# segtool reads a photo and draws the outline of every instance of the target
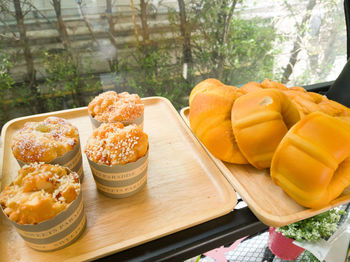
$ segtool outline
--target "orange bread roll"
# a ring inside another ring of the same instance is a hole
[[[274,81],[273,81],[269,79],[265,79],[265,80],[261,82],[261,86],[264,88],[273,88],[283,90],[288,90],[288,88],[284,85],[281,83]]]
[[[271,176],[275,184],[279,185],[283,190],[297,202],[303,206],[313,208],[318,208],[327,204],[340,195],[345,188],[350,185],[350,127],[349,123],[338,118],[330,116],[320,112],[314,112],[304,118],[291,128],[281,142],[276,151],[273,158],[271,168]]]
[[[302,87],[298,86],[287,88],[284,84],[268,79],[266,79],[260,83],[254,82],[249,82],[240,88],[243,92],[248,93],[261,89],[272,88],[281,90],[294,104],[298,110],[301,118],[311,113],[316,111],[320,111],[332,116],[340,116],[345,117],[350,116],[350,110],[343,105],[334,101],[330,100],[326,97],[317,93],[309,92]]]
[[[231,110],[234,100],[245,93],[233,86],[227,86],[215,79],[207,79],[207,80],[200,82],[192,91],[189,98],[190,108],[189,119],[192,130],[197,137],[215,157],[227,162],[242,164],[248,163],[239,150],[234,137],[231,124]]]
[[[257,91],[263,89],[262,85],[260,83],[256,82],[249,82],[247,83],[240,88],[240,90],[244,92],[245,93],[249,93],[255,91]]]
[[[290,127],[296,123],[300,119],[298,111],[292,102],[280,91],[276,89],[264,89],[252,92],[238,98],[235,102],[232,108],[232,128],[239,148],[247,160],[256,168],[261,169],[270,167],[271,160],[276,148]]]

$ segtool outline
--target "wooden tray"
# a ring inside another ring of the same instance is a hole
[[[145,106],[145,115],[144,130],[149,136],[150,149],[149,156],[148,183],[140,192],[133,196],[125,199],[114,199],[108,198],[97,192],[95,184],[86,158],[83,153],[84,177],[82,185],[85,210],[87,215],[87,226],[86,230],[77,242],[66,248],[52,252],[39,252],[29,248],[6,220],[3,214],[0,215],[0,247],[1,261],[78,261],[95,259],[181,230],[223,215],[233,210],[237,200],[236,195],[232,187],[218,169],[168,100],[157,97],[143,99]],[[56,116],[66,118],[79,129],[81,143],[83,148],[92,130],[86,107],[55,112],[15,119],[7,123],[3,128],[1,135],[1,146],[2,152],[0,164],[2,188],[11,182],[19,167],[12,154],[10,146],[12,137],[15,131],[20,128],[28,121],[39,121],[49,116]]]
[[[308,218],[323,212],[340,205],[350,202],[350,187],[346,188],[342,194],[328,205],[320,209],[309,209],[300,205],[291,198],[278,186],[273,183],[270,177],[269,170],[259,170],[249,165],[229,164],[218,159],[207,151],[215,163],[252,211],[261,221],[267,225],[277,227],[286,225],[301,220]],[[188,118],[189,112],[189,107],[187,107],[182,109],[180,113],[188,126],[190,127]]]

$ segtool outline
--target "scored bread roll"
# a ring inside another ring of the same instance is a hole
[[[272,157],[279,143],[290,127],[294,125],[299,119],[299,114],[293,103],[280,90],[274,89],[261,89],[263,90],[254,91],[238,98],[234,103],[231,116],[233,132],[240,150],[248,161],[256,168],[261,169],[270,167]]]
[[[341,194],[346,187],[350,185],[350,121],[327,115],[321,112],[315,112],[310,114],[301,120],[290,129],[281,142],[276,151],[273,158],[271,168],[271,176],[272,180],[297,202],[303,206],[313,208],[318,208],[326,205]]]
[[[290,100],[294,103],[298,110],[301,118],[311,113],[316,111],[320,111],[324,113],[332,116],[343,117],[350,116],[350,109],[337,102],[333,101],[322,95],[317,93],[307,91],[303,87],[297,86],[287,88],[284,84],[268,79],[266,79],[260,83],[254,82],[250,82],[241,87],[243,92],[248,93],[261,89],[272,88],[281,90]]]
[[[244,94],[244,93],[234,86],[228,86],[215,79],[208,79],[199,83],[192,91],[189,98],[190,108],[189,118],[191,129],[197,137],[215,157],[227,162],[232,163],[244,164],[248,163],[238,148],[237,144],[234,137],[231,124],[231,111],[233,103],[236,99]]]

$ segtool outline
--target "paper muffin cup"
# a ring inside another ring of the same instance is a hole
[[[82,181],[84,175],[83,172],[82,156],[80,143],[79,139],[77,144],[76,144],[72,150],[57,158],[47,163],[50,164],[54,164],[52,165],[58,164],[62,166],[67,167],[74,172],[78,174],[80,181]],[[27,164],[29,164],[17,159],[18,164],[19,163],[20,167],[22,167]]]
[[[35,225],[27,224],[22,225],[15,222],[8,218],[3,209],[1,208],[6,217],[14,226],[16,230],[26,243],[27,245],[36,250],[41,251],[52,251],[64,248],[77,240],[83,232],[86,226],[86,217],[84,209],[81,189],[80,192],[76,199],[71,203],[66,210],[61,212],[53,218]]]
[[[148,157],[149,149],[145,155],[137,160],[137,161],[121,165],[110,166],[98,164],[94,162],[88,158],[89,164],[94,177],[97,188],[101,193],[109,197],[114,198],[125,198],[133,195],[142,189],[142,188],[146,183],[147,179]]]
[[[94,129],[99,127],[102,123],[113,123],[120,122],[125,126],[132,124],[135,124],[142,127],[143,129],[144,119],[144,114],[143,114],[137,118],[131,121],[125,121],[107,122],[102,122],[97,120],[89,114],[89,117],[91,121],[92,125]]]

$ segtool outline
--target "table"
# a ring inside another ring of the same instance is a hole
[[[223,245],[229,244],[242,237],[256,233],[267,229],[268,227],[257,219],[247,206],[234,210],[226,215],[193,227],[141,245],[106,257],[98,260],[101,261],[182,261]]]
[[[232,243],[236,240],[245,236],[254,234],[268,229],[268,226],[259,221],[249,208],[238,195],[237,197],[238,201],[236,208],[231,212],[223,216],[190,228],[149,242],[100,259],[97,261],[182,261],[218,247]],[[324,94],[329,88],[333,82],[326,82],[308,86],[304,86],[307,90]]]

